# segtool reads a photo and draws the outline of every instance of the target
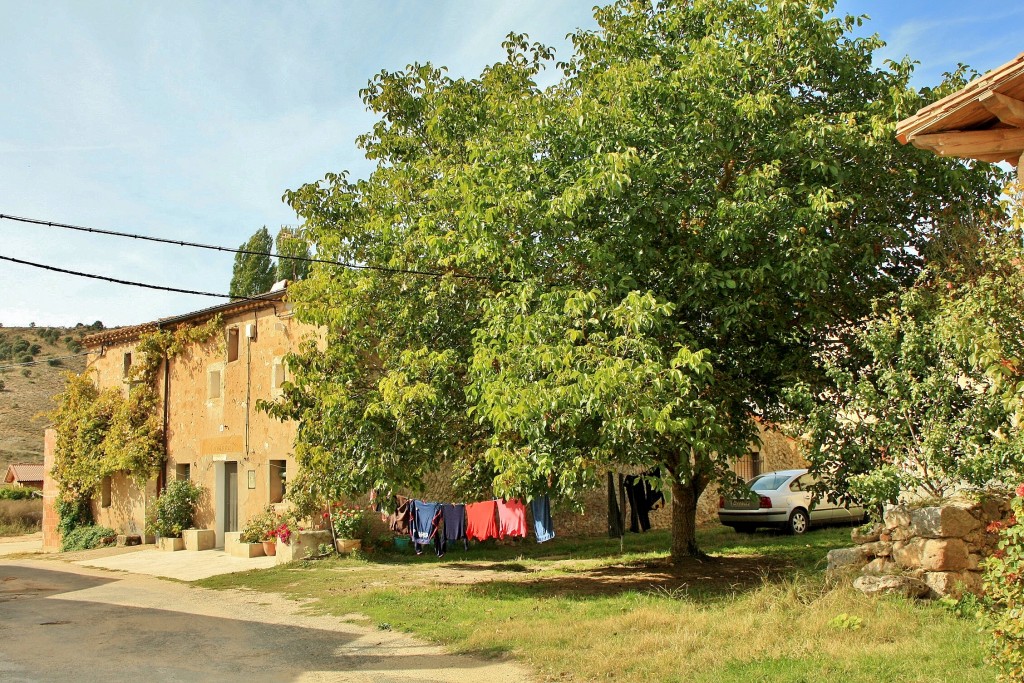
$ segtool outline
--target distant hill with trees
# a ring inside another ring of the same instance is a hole
[[[52,397],[63,389],[65,371],[80,372],[85,369],[85,355],[81,340],[87,335],[105,328],[98,320],[90,325],[81,323],[73,327],[7,327],[0,325],[0,472],[5,471],[10,462],[43,462],[43,431],[47,422],[45,414],[53,408]]]

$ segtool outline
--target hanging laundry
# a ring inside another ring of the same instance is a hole
[[[629,530],[634,533],[641,531],[647,532],[651,527],[649,516],[650,511],[664,506],[664,494],[659,490],[655,490],[650,481],[652,479],[660,479],[660,468],[654,468],[639,475],[630,475],[625,478],[626,493],[630,504],[631,512],[631,521]]]
[[[609,537],[614,538],[620,538],[623,534],[623,521],[619,506],[615,488],[614,476],[612,472],[607,472],[608,519],[607,520]],[[626,500],[623,500],[623,507],[625,507]]]
[[[550,509],[550,501],[548,495],[531,500],[531,510],[533,515],[535,535],[538,543],[542,543],[555,538],[555,533],[552,521]]]
[[[499,538],[498,527],[495,517],[497,508],[497,501],[491,500],[466,505],[466,535],[471,540],[482,541],[493,538]]]
[[[413,516],[412,541],[418,545],[423,545],[431,542],[437,533],[441,514],[441,507],[439,503],[414,500],[412,504]]]
[[[388,516],[388,527],[395,533],[399,535],[410,535],[410,529],[411,500],[401,495],[395,495],[395,512]]]
[[[466,521],[466,506],[462,504],[442,504],[442,516],[444,523],[444,537],[447,542],[463,541],[464,548],[468,550],[468,543]]]
[[[498,538],[503,539],[507,537],[525,537],[527,533],[525,507],[519,499],[511,499],[507,501],[497,501],[497,507],[499,523]]]

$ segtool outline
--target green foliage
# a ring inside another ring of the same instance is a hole
[[[365,512],[361,507],[336,503],[331,506],[330,515],[336,538],[341,539],[363,539],[367,537],[370,531]]]
[[[310,263],[306,261],[300,261],[282,257],[290,257],[310,258],[311,254],[308,241],[298,229],[282,227],[275,238],[275,252],[278,256],[275,277],[276,281],[287,280],[293,282],[304,279],[308,275]]]
[[[271,414],[299,421],[296,455],[303,467],[322,474],[331,493],[418,491],[429,473],[452,471],[452,485],[466,496],[554,489],[561,497],[574,500],[610,467],[661,465],[682,525],[673,543],[675,556],[697,552],[692,529],[698,496],[756,436],[752,418],[776,418],[784,386],[815,371],[810,354],[831,344],[835,332],[868,314],[871,300],[915,280],[930,242],[999,196],[998,171],[937,157],[896,143],[893,126],[944,91],[916,92],[909,87],[910,61],[873,66],[878,37],[853,38],[859,18],[832,16],[834,2],[663,2],[631,0],[596,9],[598,28],[573,35],[574,53],[556,65],[551,50],[513,33],[504,44],[508,56],[471,79],[454,79],[430,63],[378,74],[360,94],[379,120],[358,142],[377,167],[364,181],[333,173],[286,195],[322,259],[443,273],[437,278],[318,266],[289,292],[300,320],[326,328],[326,344],[307,343],[288,360],[292,378]],[[537,85],[542,69],[559,69],[554,86]]]
[[[841,613],[828,621],[828,627],[838,630],[855,631],[860,630],[863,626],[863,618],[845,613]]]
[[[233,271],[228,294],[233,298],[253,296],[264,293],[269,291],[274,282],[275,271],[270,255],[273,245],[272,239],[266,227],[264,226],[250,237],[248,241],[239,246],[240,250],[255,252],[247,254],[239,253],[235,256]]]
[[[1013,515],[1005,524],[995,523],[989,532],[998,530],[999,537],[998,549],[984,561],[984,588],[987,605],[985,624],[992,634],[991,659],[1000,670],[1000,681],[1015,682],[1024,679],[1024,483],[1016,489],[1016,496],[1012,502]]]
[[[0,486],[0,500],[27,500],[36,497],[40,497],[41,493],[28,487],[16,486]]]
[[[149,510],[146,525],[146,532],[160,536],[178,538],[184,530],[192,527],[196,509],[205,489],[188,480],[177,480],[170,483]]]
[[[250,518],[240,535],[240,541],[246,543],[256,543],[273,540],[272,532],[280,525],[283,520],[271,505],[267,505],[260,513]]]
[[[62,552],[85,550],[111,545],[116,541],[116,532],[109,528],[90,524],[78,527],[62,536],[61,547]]]
[[[67,538],[75,529],[93,525],[93,520],[89,498],[75,497],[68,495],[62,495],[56,499],[55,507],[58,517],[57,530],[62,539]]]
[[[112,386],[99,391],[88,373],[77,375],[68,372],[64,391],[56,397],[57,407],[50,415],[57,434],[53,474],[64,496],[88,499],[104,477],[127,471],[141,484],[154,475],[163,461],[163,432],[156,383],[158,370],[163,360],[185,352],[191,345],[206,343],[220,330],[221,319],[216,317],[201,326],[183,326],[173,331],[161,330],[142,336],[136,344],[137,363],[132,366],[126,394],[122,388]]]
[[[938,263],[921,277],[919,282],[855,329],[845,348],[825,356],[825,366],[834,386],[812,396],[809,389],[792,397],[810,417],[804,426],[811,440],[810,459],[831,490],[861,498],[874,507],[896,501],[901,492],[922,490],[937,498],[961,486],[983,487],[993,483],[1009,484],[1024,476],[1024,404],[1021,399],[1024,374],[1024,275],[1016,264],[1024,257],[1016,230],[995,225],[983,230],[969,263]]]

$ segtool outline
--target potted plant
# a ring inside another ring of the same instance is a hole
[[[158,546],[163,550],[181,550],[185,547],[181,532],[192,527],[195,511],[202,493],[203,489],[190,481],[179,480],[170,483],[149,511],[147,518],[146,533],[158,536]]]
[[[331,517],[338,553],[348,553],[361,548],[361,539],[365,531],[364,518],[364,510],[357,506],[348,506],[337,502],[333,507]]]
[[[267,538],[263,541],[263,545],[265,552],[268,556],[272,556],[276,555],[276,544],[279,542],[287,545],[292,535],[292,531],[289,521],[285,519],[279,519],[279,524],[269,531]]]
[[[239,542],[253,544],[257,543],[261,544],[265,554],[272,556],[276,554],[276,538],[272,533],[280,524],[278,513],[269,504],[258,514],[249,519],[245,527],[239,535]]]

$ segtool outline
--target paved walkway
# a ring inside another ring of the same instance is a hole
[[[25,553],[33,553],[42,551],[42,532],[37,532],[39,533],[23,536],[0,538],[0,556]]]
[[[185,551],[169,552],[149,548],[137,552],[106,557],[75,561],[77,565],[176,579],[184,581],[192,581],[217,575],[272,567],[275,563],[275,557],[239,558],[218,550],[211,550],[196,552]]]
[[[263,681],[374,683],[486,681],[496,683],[529,681],[530,672],[512,663],[451,655],[402,633],[367,628],[330,616],[315,616],[302,610],[302,605],[277,595],[248,591],[215,591],[136,574],[121,574],[48,559],[0,560],[0,680],[12,682],[89,681],[208,681],[248,683]]]

